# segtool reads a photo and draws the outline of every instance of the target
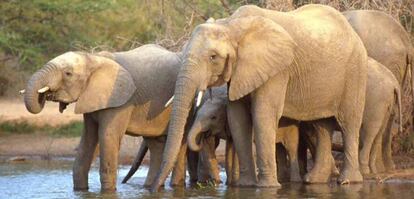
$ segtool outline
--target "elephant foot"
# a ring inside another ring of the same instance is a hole
[[[363,182],[363,178],[360,171],[359,170],[355,170],[345,169],[344,170],[338,178],[337,180],[338,184],[339,184],[343,185],[341,184],[357,183]]]
[[[323,183],[328,183],[330,179],[331,175],[331,173],[317,172],[316,172],[312,170],[312,171],[304,176],[304,182],[308,184]]]
[[[385,170],[388,172],[396,170],[395,169],[395,165],[393,161],[387,161],[383,164],[385,164],[384,167],[385,165]]]
[[[244,177],[240,176],[239,179],[240,180],[235,181],[232,185],[236,187],[252,187],[256,186],[256,179],[252,177]]]
[[[180,187],[185,186],[185,181],[182,179],[178,180],[175,180],[170,182],[170,186],[173,187]]]
[[[256,187],[263,188],[279,187],[281,186],[279,182],[278,182],[276,178],[267,178],[263,179],[260,179],[256,185]]]
[[[302,182],[302,179],[299,174],[294,174],[290,176],[290,181],[293,182]]]
[[[83,192],[84,191],[88,191],[89,187],[87,186],[74,186],[73,190],[75,191],[79,191]]]
[[[107,185],[109,186],[101,186],[101,192],[104,193],[111,193],[116,191],[116,187],[112,185],[113,186]]]
[[[332,167],[331,173],[332,171],[331,175],[335,176],[339,176],[340,173],[337,167],[335,165],[333,166]]]
[[[361,174],[365,176],[366,175],[370,174],[370,167],[369,169],[368,165],[362,165],[361,164],[360,169]]]

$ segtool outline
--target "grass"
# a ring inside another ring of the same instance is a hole
[[[6,122],[0,123],[0,135],[24,134],[40,134],[49,135],[55,137],[76,137],[80,136],[83,131],[83,123],[78,121],[76,122],[71,122],[71,123],[55,127],[47,126],[49,125],[43,126],[37,126],[30,124],[26,122]]]

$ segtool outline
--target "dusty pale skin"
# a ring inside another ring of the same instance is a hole
[[[345,151],[345,165],[338,182],[362,182],[362,176],[359,170],[358,155],[358,139],[365,100],[365,92],[367,73],[367,54],[362,42],[342,14],[330,7],[319,5],[308,5],[287,13],[272,11],[253,6],[243,6],[227,19],[218,22],[202,24],[196,27],[184,51],[183,65],[179,73],[176,85],[167,141],[163,156],[162,167],[152,187],[152,191],[157,191],[172,169],[179,151],[179,144],[183,137],[185,124],[196,92],[229,82],[229,96],[230,102],[227,110],[229,117],[230,128],[237,153],[245,155],[239,157],[240,167],[240,177],[237,184],[241,186],[249,186],[268,187],[279,186],[276,176],[275,145],[275,134],[279,119],[283,116],[301,121],[315,120],[320,118],[335,117],[343,131]],[[257,154],[258,176],[256,176],[252,153],[249,149],[252,144],[252,128],[254,132]],[[317,161],[311,174],[326,173],[327,167],[319,166]],[[248,110],[246,104],[250,105],[252,118],[246,118]],[[253,123],[252,127],[248,126],[246,120]],[[325,149],[318,146],[317,153]]]
[[[366,48],[369,56],[385,66],[390,70],[398,81],[402,89],[405,79],[409,78],[413,78],[412,71],[413,71],[414,49],[410,41],[409,35],[396,19],[389,15],[383,12],[371,10],[356,10],[354,11],[348,11],[343,13],[351,25],[360,37]],[[379,172],[388,171],[394,169],[394,164],[391,158],[391,147],[392,133],[386,133],[383,138],[383,144],[376,144],[373,150],[377,151],[376,158],[378,162],[376,168],[372,168],[374,171],[375,169]],[[395,117],[393,112],[391,118]]]
[[[379,157],[376,155],[381,154],[378,150],[382,144],[382,137],[391,137],[391,127],[396,115],[401,119],[401,101],[400,86],[397,80],[391,72],[383,65],[369,57],[368,68],[368,76],[366,94],[366,101],[364,110],[363,119],[360,131],[360,146],[359,161],[362,174],[377,173],[378,162],[384,162],[390,164],[388,170],[394,169],[391,153]],[[314,153],[314,147],[321,144],[330,143],[331,133],[335,130],[339,130],[334,120],[324,120],[323,125],[315,126],[311,123],[303,124],[301,130],[304,134],[313,155]],[[332,166],[332,173],[325,173],[324,175],[319,175],[318,182],[328,182],[330,175],[336,171],[335,164],[327,164],[327,166]],[[394,106],[399,110],[398,114],[394,114]],[[323,152],[331,155],[330,150]],[[331,157],[327,162],[334,161]],[[385,147],[390,143],[384,142]],[[381,157],[380,161],[376,160]],[[399,128],[401,131],[401,123]],[[391,139],[386,140],[391,142]]]
[[[88,174],[94,153],[99,142],[100,160],[100,170],[101,190],[116,190],[116,183],[118,160],[118,153],[121,139],[124,134],[135,136],[144,136],[151,153],[150,168],[145,184],[150,185],[153,181],[161,163],[161,157],[164,144],[155,138],[165,135],[172,107],[164,107],[165,103],[172,97],[181,61],[179,54],[170,52],[157,45],[145,45],[130,51],[114,53],[104,52],[93,54],[78,52],[69,52],[59,56],[49,62],[31,77],[26,87],[24,99],[27,109],[32,113],[39,113],[42,109],[46,100],[51,100],[60,103],[60,111],[63,111],[67,104],[76,102],[75,112],[84,115],[85,130],[81,137],[79,148],[73,168],[73,181],[75,190],[88,190]],[[183,183],[184,175],[184,158],[180,158],[175,177],[173,177],[172,183]],[[47,87],[47,92],[41,89]],[[184,157],[185,151],[181,149],[182,153]],[[180,148],[186,150],[186,146]]]

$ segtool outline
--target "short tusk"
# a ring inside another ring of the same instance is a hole
[[[164,107],[168,107],[172,102],[174,98],[174,94],[165,104]]]
[[[25,93],[25,89],[19,91],[20,94],[24,94]]]
[[[38,90],[38,93],[44,93],[50,89],[48,86],[46,86]]]
[[[200,106],[203,95],[203,91],[199,91],[196,102],[196,107],[199,107]]]

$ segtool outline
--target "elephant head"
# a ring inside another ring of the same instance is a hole
[[[176,84],[168,135],[167,142],[163,156],[163,163],[159,174],[152,187],[152,191],[157,191],[159,187],[163,184],[173,165],[176,159],[184,133],[185,124],[194,98],[197,91],[203,91],[210,87],[229,83],[229,89],[228,98],[231,100],[237,100],[250,93],[264,83],[271,77],[283,71],[290,69],[294,59],[295,55],[296,44],[284,28],[269,19],[256,16],[258,17],[236,17],[209,23],[202,24],[196,27],[192,33],[191,37],[184,50],[183,55],[183,65],[179,73]]]
[[[64,110],[69,103],[76,102],[75,113],[86,113],[111,107],[116,107],[120,106],[128,101],[137,89],[129,72],[107,56],[96,55],[80,52],[67,52],[53,59],[32,75],[28,82],[25,90],[24,101],[28,111],[35,114],[42,111],[46,99],[60,103],[60,113]]]
[[[195,151],[199,151],[201,149],[201,145],[197,144],[197,140],[202,134],[208,136],[214,136],[219,134],[225,132],[226,128],[227,118],[226,108],[227,102],[227,96],[222,97],[213,97],[205,101],[197,111],[194,122],[193,122],[189,132],[187,141],[189,146],[191,150]]]

